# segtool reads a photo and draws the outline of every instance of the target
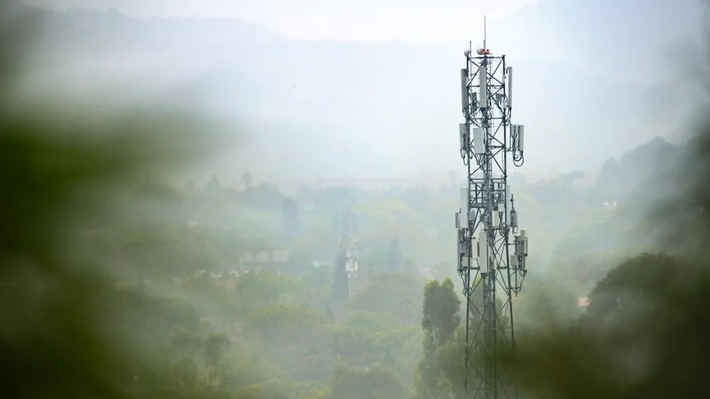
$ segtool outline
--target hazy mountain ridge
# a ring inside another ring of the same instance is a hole
[[[661,182],[660,176],[665,176],[674,170],[675,166],[679,164],[684,153],[683,146],[674,145],[659,137],[655,137],[654,139],[625,153],[622,157],[609,159],[600,170],[597,180],[597,189],[610,200],[621,199],[638,189],[640,184],[644,185],[643,191],[649,194],[660,189],[668,189]]]
[[[286,40],[285,36],[257,24],[234,18],[211,18],[207,19],[197,18],[162,18],[138,19],[127,16],[114,9],[104,12],[75,9],[68,11],[60,12],[44,11],[48,24],[45,31],[51,34],[92,33],[92,37],[81,36],[85,39],[104,39],[111,36],[111,32],[120,31],[120,35],[114,35],[113,39],[134,40],[185,40],[191,42],[213,43],[218,42],[228,43],[233,42],[244,44],[257,44],[261,45]],[[74,31],[66,30],[67,25],[74,27]]]
[[[153,86],[157,92],[182,96],[197,106],[230,118],[269,122],[277,128],[256,128],[247,149],[233,158],[240,159],[232,170],[247,164],[258,175],[311,178],[322,177],[397,177],[443,174],[460,166],[455,128],[460,119],[458,68],[464,63],[461,51],[450,46],[421,46],[399,42],[365,43],[326,41],[293,41],[265,28],[237,20],[148,19],[138,20],[113,12],[74,11],[63,13],[46,12],[47,21],[43,47],[57,49],[54,54],[66,53],[69,61],[57,62],[59,74],[71,73],[85,85],[131,76],[141,82],[142,90]],[[646,128],[643,118],[650,108],[647,87],[622,78],[602,77],[565,64],[563,60],[536,56],[529,51],[508,57],[516,72],[514,119],[528,127],[526,170],[565,169],[597,169],[608,156],[615,156],[659,133]],[[511,22],[525,14],[525,10],[511,17]],[[537,21],[534,7],[527,15]]]
[[[701,16],[704,11],[700,0],[657,0],[641,3],[631,0],[545,0],[514,12],[490,29],[516,51],[548,52],[590,73],[606,76],[619,76],[649,82],[657,78],[654,74],[678,62],[667,56],[672,44],[679,38],[699,37]],[[555,54],[560,48],[564,48],[564,54]],[[534,42],[539,46],[529,46]]]

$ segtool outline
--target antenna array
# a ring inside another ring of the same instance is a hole
[[[459,124],[460,153],[468,172],[468,183],[461,193],[461,208],[456,214],[456,226],[458,234],[458,270],[463,282],[466,305],[465,389],[466,397],[484,398],[517,397],[514,376],[500,368],[497,359],[505,352],[514,353],[514,326],[512,296],[520,292],[525,275],[528,243],[525,230],[519,230],[514,198],[507,183],[507,170],[509,157],[515,166],[523,166],[524,126],[511,124],[512,98],[512,67],[507,67],[505,56],[494,56],[486,46],[484,18],[484,45],[473,54],[471,47],[465,52],[467,66],[461,70],[461,92],[464,123]]]

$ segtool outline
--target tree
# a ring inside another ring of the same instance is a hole
[[[514,308],[516,336],[520,336],[533,329],[543,329],[554,323],[561,323],[568,324],[576,321],[581,312],[577,302],[577,296],[569,287],[569,282],[552,273],[539,271],[526,278],[524,290],[514,300]]]
[[[440,346],[447,341],[452,338],[454,333],[460,322],[460,319],[458,314],[461,303],[453,289],[453,284],[450,279],[446,279],[440,284],[435,280],[428,283],[425,288],[424,296],[422,326],[425,332],[432,336],[432,343],[434,347]]]
[[[425,334],[423,342],[424,356],[417,369],[416,384],[417,396],[423,398],[440,398],[449,397],[455,393],[458,381],[454,380],[452,375],[445,372],[451,369],[443,367],[443,365],[460,358],[460,351],[455,344],[455,334],[460,322],[459,312],[460,302],[453,288],[453,284],[450,279],[446,279],[441,283],[435,280],[428,283],[425,288],[424,296],[422,326]],[[459,366],[464,366],[462,361]]]
[[[705,305],[710,299],[710,275],[707,270],[707,261],[701,261],[702,267],[690,265],[665,255],[645,254],[628,260],[612,270],[592,291],[586,312],[573,329],[554,326],[526,337],[518,342],[515,365],[524,391],[533,398],[632,398],[707,397],[710,393],[706,380],[707,372],[710,368],[710,345],[706,337],[710,335],[710,313]]]

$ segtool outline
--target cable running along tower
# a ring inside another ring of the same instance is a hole
[[[511,124],[512,96],[512,68],[507,66],[505,56],[496,56],[486,46],[484,18],[484,45],[473,53],[471,47],[465,52],[467,66],[461,70],[462,110],[464,122],[459,125],[460,153],[467,168],[468,184],[461,192],[461,208],[456,214],[456,226],[458,233],[458,271],[462,279],[466,301],[466,337],[464,387],[466,398],[513,398],[517,396],[515,376],[501,368],[497,361],[502,354],[515,352],[512,296],[519,292],[526,273],[527,239],[525,230],[518,230],[518,219],[513,196],[507,183],[507,171],[509,158],[516,167],[523,164],[523,126]]]

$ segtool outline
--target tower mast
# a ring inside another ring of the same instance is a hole
[[[527,243],[526,230],[518,230],[518,220],[514,200],[507,182],[507,170],[509,157],[515,166],[523,166],[523,126],[511,124],[512,98],[512,67],[507,67],[505,55],[495,56],[486,46],[486,22],[484,17],[484,45],[473,54],[470,48],[465,53],[467,66],[461,70],[462,110],[464,122],[459,125],[460,153],[467,170],[468,183],[461,193],[461,208],[456,214],[456,226],[458,233],[458,270],[463,282],[463,293],[466,298],[466,333],[464,386],[466,398],[508,398],[517,396],[515,377],[501,368],[497,361],[504,351],[514,352],[515,342],[512,297],[520,291],[526,273]]]

